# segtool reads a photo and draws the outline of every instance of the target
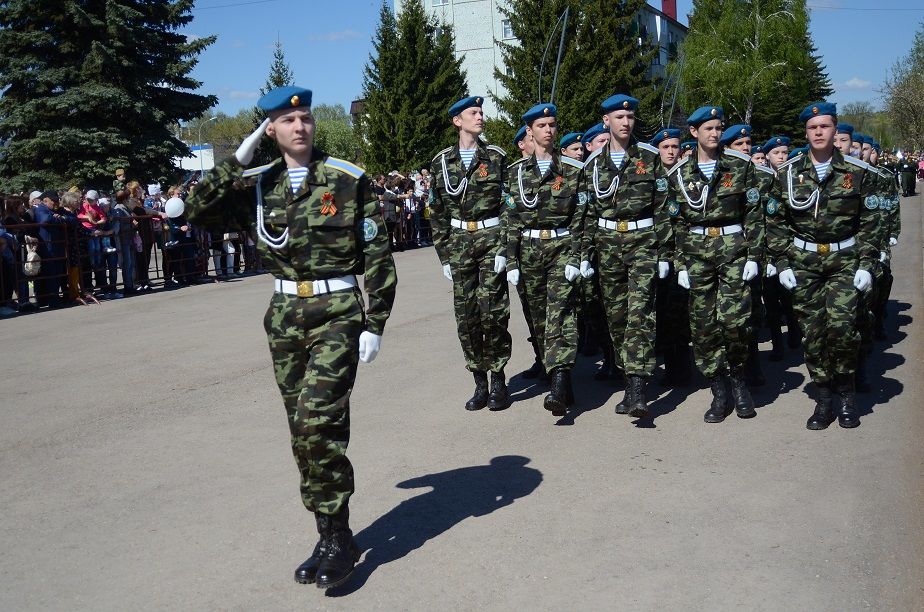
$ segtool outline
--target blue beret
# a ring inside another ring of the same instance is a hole
[[[808,105],[800,114],[799,118],[802,123],[806,123],[811,118],[816,116],[829,115],[835,117],[837,117],[836,104],[824,101],[820,101]]]
[[[791,143],[791,139],[786,136],[773,136],[764,143],[761,148],[764,153],[769,153],[773,149],[782,146],[789,146]]]
[[[570,146],[571,144],[578,143],[582,142],[582,134],[578,132],[569,132],[562,137],[559,143],[559,148],[564,148]]]
[[[311,107],[312,93],[310,90],[294,86],[283,86],[271,90],[264,95],[258,100],[257,105],[260,109],[267,113],[277,110],[289,109],[302,106]]]
[[[872,145],[874,141],[872,137],[866,134],[862,135],[862,139],[861,143],[866,144]]]
[[[876,141],[875,140],[872,144],[872,148],[878,153],[882,152],[881,151],[881,144]]]
[[[762,152],[762,148],[760,146],[752,145],[750,149],[750,153],[752,156],[759,152]]]
[[[671,138],[679,139],[681,136],[681,131],[676,128],[661,128],[650,141],[651,146],[658,146],[663,140]]]
[[[751,136],[751,126],[744,124],[736,124],[726,129],[722,134],[719,141],[721,145],[726,145],[730,144],[736,140],[742,138]]]
[[[585,144],[588,143],[601,134],[605,133],[606,129],[602,122],[589,128],[583,132],[583,136],[582,140]]]
[[[524,125],[519,128],[514,137],[513,142],[514,146],[518,145],[518,144],[526,135],[526,126]]]
[[[841,134],[846,134],[852,136],[854,132],[854,128],[851,124],[845,123],[839,123],[836,129],[836,133]]]
[[[450,117],[454,117],[456,116],[466,109],[472,107],[480,107],[485,99],[480,96],[470,96],[462,99],[453,104],[448,111]]]
[[[540,103],[529,109],[522,117],[522,119],[527,126],[537,119],[548,117],[557,117],[557,108],[554,104],[548,103]]]
[[[723,108],[716,106],[703,106],[694,111],[688,118],[687,121],[688,125],[697,126],[707,121],[714,119],[724,120]]]
[[[686,141],[682,143],[680,147],[682,151],[691,150],[696,150],[698,145],[697,141],[691,141]]]
[[[608,113],[619,110],[627,110],[636,111],[638,108],[639,101],[633,97],[623,94],[616,94],[609,97],[601,103],[601,107],[604,113]]]
[[[808,145],[803,147],[793,148],[789,153],[787,159],[791,159],[797,156],[797,155],[806,153],[808,149]]]

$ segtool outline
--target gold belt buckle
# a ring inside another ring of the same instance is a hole
[[[539,236],[541,240],[546,240],[551,238],[551,230],[546,229],[542,229]]]
[[[629,231],[629,224],[627,221],[621,220],[623,221],[618,221],[616,225],[616,230],[619,232],[625,232]]]
[[[306,298],[307,297],[314,297],[313,282],[309,281],[297,281],[297,293],[298,297]]]
[[[826,243],[822,243],[824,244],[818,244],[817,251],[820,254],[824,255],[829,253],[831,249],[830,248],[830,244]]]
[[[712,237],[717,237],[721,236],[721,228],[717,227],[708,227],[707,230],[707,234]]]
[[[467,226],[467,231],[472,232],[476,231],[478,229],[477,225],[477,221],[468,221],[466,222]]]

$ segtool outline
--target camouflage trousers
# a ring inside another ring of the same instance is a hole
[[[806,365],[814,383],[829,383],[838,375],[852,375],[856,369],[860,337],[857,327],[857,316],[859,308],[859,292],[853,287],[853,279],[858,266],[856,249],[847,249],[823,254],[792,248],[790,262],[798,284],[792,291],[793,309],[804,334],[803,345]]]
[[[570,370],[576,364],[577,334],[575,315],[576,287],[565,278],[564,269],[570,258],[570,237],[545,240],[524,238],[520,248],[520,264],[521,278],[533,321],[534,335],[547,373],[562,368]]]
[[[468,370],[500,372],[506,366],[511,354],[511,337],[508,330],[509,306],[506,277],[504,273],[498,274],[494,272],[494,258],[502,250],[500,246],[502,227],[498,227],[470,231],[454,229],[450,235],[448,251],[453,280],[453,297],[457,331],[462,347]]]
[[[273,295],[264,320],[276,380],[282,396],[290,427],[292,449],[301,477],[301,494],[304,505],[309,511],[335,515],[354,492],[353,468],[346,454],[350,433],[349,399],[355,379],[358,360],[358,338],[364,326],[364,309],[361,295],[357,289],[306,298],[277,293]]]
[[[624,232],[602,229],[597,230],[595,246],[598,257],[598,266],[597,270],[610,336],[625,375],[647,377],[652,374],[656,366],[655,342],[656,326],[656,313],[655,302],[658,271],[657,238],[653,228]]]
[[[750,287],[741,279],[746,258],[746,244],[742,233],[714,237],[690,233],[685,240],[683,251],[691,286],[689,308],[690,328],[696,366],[707,378],[741,369],[746,362],[751,334],[751,300]]]

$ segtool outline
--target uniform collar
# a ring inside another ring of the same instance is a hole
[[[552,151],[551,163],[549,167],[548,172],[544,175],[540,175],[538,163],[535,153],[531,155],[527,163],[531,164],[534,168],[535,175],[541,179],[548,177],[556,176],[562,174],[560,159],[560,155],[556,149]]]

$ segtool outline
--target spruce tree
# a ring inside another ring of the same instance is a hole
[[[273,89],[294,84],[294,72],[286,61],[282,43],[278,40],[274,43],[273,61],[265,85],[260,90],[260,97]],[[279,156],[279,150],[275,143],[267,137],[263,137],[250,165],[255,166],[266,164]],[[266,118],[266,113],[255,106],[252,112],[253,129],[257,128]]]
[[[10,0],[0,4],[0,141],[7,141],[0,155],[0,189],[18,191],[42,187],[89,186],[108,187],[115,166],[138,178],[167,176],[173,172],[173,159],[190,154],[188,147],[174,135],[178,122],[192,119],[214,104],[217,98],[193,93],[201,84],[189,77],[199,55],[216,37],[189,40],[177,31],[192,21],[193,0],[151,0],[144,2],[128,0]]]

